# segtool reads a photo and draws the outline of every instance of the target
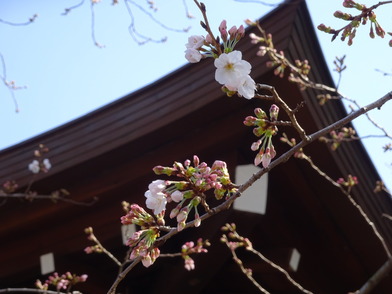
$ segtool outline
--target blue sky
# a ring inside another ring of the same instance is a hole
[[[6,62],[7,80],[15,80],[16,84],[28,88],[14,92],[20,111],[16,114],[14,103],[8,89],[0,84],[0,113],[1,127],[0,150],[68,122],[150,83],[185,64],[184,46],[190,34],[204,34],[198,23],[202,19],[192,0],[185,0],[190,11],[195,17],[192,21],[186,18],[183,0],[155,0],[158,12],[152,12],[157,19],[169,27],[178,30],[192,26],[189,33],[171,31],[163,28],[153,22],[135,6],[131,6],[136,26],[139,32],[155,39],[168,38],[166,43],[149,43],[142,46],[135,43],[128,30],[132,21],[122,0],[114,7],[111,0],[104,0],[94,7],[95,38],[106,47],[101,49],[94,46],[91,37],[91,12],[88,0],[80,7],[63,16],[64,9],[77,4],[78,0],[39,1],[19,0],[12,1],[0,0],[0,19],[18,23],[24,22],[36,13],[40,16],[29,26],[11,26],[0,23],[0,51]],[[370,40],[367,35],[369,30],[365,27],[358,30],[353,46],[349,47],[338,39],[331,44],[329,35],[322,33],[318,34],[326,59],[332,70],[334,57],[346,54],[347,69],[341,83],[341,91],[347,96],[356,100],[363,106],[391,91],[392,76],[382,76],[376,69],[392,72],[391,51],[387,39]],[[257,19],[272,8],[253,1],[243,2],[231,0],[204,0],[212,26],[217,27],[222,19],[226,19],[229,26],[242,24],[245,18]],[[385,139],[367,139],[364,143],[386,183],[390,186],[392,175],[392,152],[384,153],[381,147],[389,142]],[[315,25],[322,23],[339,28],[344,24],[331,16],[335,10],[343,10],[340,0],[323,1],[307,0],[308,5]],[[392,103],[388,103],[382,110],[369,114],[392,134],[391,117]],[[387,25],[392,23],[392,10],[390,5],[376,12],[381,24],[388,31]],[[366,120],[360,119],[354,123],[361,136],[378,133]],[[369,6],[377,1],[361,1]],[[266,0],[263,2],[276,3],[280,1]],[[134,1],[143,5],[146,1]]]

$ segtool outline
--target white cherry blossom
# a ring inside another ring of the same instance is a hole
[[[256,88],[255,82],[248,74],[238,86],[238,93],[242,96],[247,99],[250,99],[254,97]]]
[[[39,162],[38,160],[33,160],[28,166],[28,168],[31,172],[35,174],[39,172],[40,171],[40,167]]]
[[[164,193],[160,192],[156,193],[153,193],[149,190],[145,192],[146,201],[146,205],[149,209],[153,210],[155,215],[157,215],[166,209],[167,199]]]
[[[219,56],[214,62],[215,67],[217,68],[215,74],[215,78],[218,83],[225,85],[229,87],[233,87],[238,88],[239,85],[250,72],[251,71],[251,67],[250,63],[242,59],[242,53],[236,50],[229,53],[224,53]]]
[[[191,63],[197,63],[201,60],[202,56],[202,54],[196,49],[192,48],[188,48],[185,52],[185,58]]]
[[[156,193],[161,192],[166,188],[165,181],[163,180],[156,180],[152,182],[151,182],[148,187],[149,191],[153,192],[151,193]]]
[[[46,170],[48,171],[51,167],[52,166],[49,160],[50,159],[44,159],[43,162],[43,164]]]
[[[204,36],[200,35],[193,35],[188,38],[188,43],[184,46],[189,49],[191,48],[193,49],[197,49],[203,46],[204,44],[205,39]]]

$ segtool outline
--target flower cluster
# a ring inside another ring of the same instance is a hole
[[[40,172],[48,172],[51,167],[51,164],[48,158],[42,158],[44,154],[48,152],[49,150],[47,147],[42,144],[40,144],[38,149],[34,151],[34,156],[38,159],[34,159],[28,166],[28,168],[32,173],[36,174]]]
[[[242,25],[238,28],[234,26],[228,30],[227,29],[226,21],[224,19],[219,26],[220,38],[215,39],[209,32],[206,37],[202,36],[192,36],[188,38],[188,42],[186,45],[185,57],[190,63],[198,63],[202,58],[209,57],[215,58],[214,64],[216,68],[215,77],[216,81],[222,85],[222,89],[229,97],[236,93],[248,99],[254,98],[256,88],[254,80],[250,76],[251,67],[250,63],[242,59],[242,52],[233,49],[239,40],[244,37],[245,31]],[[224,41],[221,46],[220,40]]]
[[[354,39],[356,35],[356,30],[361,24],[364,25],[370,20],[370,27],[369,36],[374,39],[376,35],[382,38],[384,38],[386,34],[385,30],[380,25],[373,10],[377,7],[368,8],[364,5],[356,2],[352,0],[344,0],[343,5],[346,8],[354,8],[362,12],[356,16],[340,11],[335,11],[334,16],[339,19],[350,22],[341,29],[337,30],[331,28],[331,27],[321,24],[318,27],[319,30],[333,35],[331,40],[334,40],[341,32],[341,40],[344,41],[348,36],[348,45],[352,45]],[[390,40],[389,45],[392,46],[392,40]],[[388,32],[389,35],[392,36],[392,32]]]
[[[285,133],[283,133],[281,139],[280,137],[280,141],[287,144],[291,147],[294,147],[296,144],[296,139],[294,138],[289,139]],[[296,158],[303,159],[304,159],[308,158],[303,151],[303,150],[301,147],[299,150],[295,152],[293,156]]]
[[[216,199],[220,199],[225,196],[229,197],[236,189],[235,185],[231,182],[226,163],[217,159],[210,168],[205,162],[200,162],[198,157],[194,156],[192,166],[190,160],[186,160],[183,164],[176,162],[170,167],[156,166],[153,170],[158,175],[174,176],[180,178],[180,181],[164,181],[160,180],[152,182],[149,187],[149,191],[146,192],[147,202],[147,206],[155,212],[164,212],[165,206],[161,203],[165,203],[173,201],[178,203],[175,208],[170,211],[170,218],[176,218],[178,223],[177,230],[182,230],[185,226],[185,224],[191,210],[194,209],[195,226],[199,226],[201,222],[198,207],[201,203],[205,210],[209,210],[206,200],[206,191],[213,190]]]
[[[269,120],[267,114],[260,108],[256,108],[254,112],[257,117],[249,116],[245,118],[244,123],[247,126],[254,126],[253,132],[255,136],[260,137],[260,139],[253,143],[252,143],[251,147],[252,151],[257,151],[259,148],[259,151],[255,158],[254,163],[257,167],[261,162],[264,168],[268,167],[272,159],[275,157],[276,153],[274,146],[272,143],[272,136],[276,135],[278,130],[275,124],[274,124],[277,120],[279,109],[274,103],[270,108],[270,118]]]
[[[354,129],[350,127],[349,128],[345,127],[344,127],[339,131],[337,132],[334,130],[330,132],[330,136],[331,138],[324,137],[324,136],[319,139],[321,142],[330,143],[331,145],[331,149],[334,151],[340,146],[341,142],[345,141],[346,140],[351,140],[356,139],[355,135],[356,133]]]
[[[9,194],[15,192],[18,188],[19,187],[15,180],[8,180],[1,184],[0,194],[4,193],[5,194]]]
[[[141,230],[137,231],[129,238],[126,245],[132,248],[130,256],[131,261],[132,260],[140,256],[142,259],[142,264],[146,267],[151,266],[159,256],[160,252],[158,248],[154,247],[154,243],[160,235],[159,226],[155,220],[153,216],[146,212],[143,208],[136,204],[131,205],[127,202],[123,202],[123,207],[127,214],[121,218],[121,223],[125,225],[130,224],[134,224],[140,226]]]
[[[53,286],[55,287],[57,291],[66,290],[66,291],[70,291],[71,287],[78,283],[86,281],[88,276],[85,274],[78,276],[69,272],[65,273],[60,276],[56,271],[53,275],[49,276],[47,280],[43,283],[39,280],[37,280],[35,284],[38,289],[43,290],[48,290],[49,286]]]
[[[211,245],[208,240],[203,241],[203,239],[199,238],[196,245],[195,245],[193,241],[187,242],[183,245],[181,251],[181,255],[184,260],[185,264],[185,268],[189,271],[194,269],[195,267],[194,261],[190,256],[190,254],[201,253],[206,253],[209,251],[203,247],[207,246],[207,247]]]
[[[223,233],[222,237],[220,239],[222,243],[226,243],[229,249],[234,251],[235,250],[240,247],[244,247],[248,250],[253,248],[252,244],[249,239],[244,237],[240,236],[236,230],[236,224],[234,223],[228,224],[230,223],[226,223],[221,229]]]
[[[337,183],[343,187],[346,187],[350,189],[354,186],[358,184],[358,180],[356,176],[352,176],[350,173],[347,177],[347,180],[343,179],[345,178],[340,178],[335,182]]]
[[[219,56],[214,62],[215,68],[216,66],[215,77],[216,81],[222,85],[223,85],[223,90],[228,96],[232,96],[236,92],[241,96],[247,99],[250,99],[254,97],[256,88],[255,82],[250,76],[251,67],[250,63],[242,59],[242,53],[236,50],[229,53],[224,53]]]
[[[188,61],[192,63],[198,63],[202,58],[211,57],[216,58],[223,53],[227,53],[232,52],[235,46],[241,38],[243,38],[245,34],[245,28],[241,25],[238,29],[235,25],[227,32],[226,20],[223,20],[219,27],[220,36],[223,42],[221,46],[219,38],[215,39],[210,33],[207,33],[206,37],[199,35],[194,35],[189,37],[186,45],[185,56]]]
[[[288,80],[292,82],[297,83],[303,91],[307,87],[308,75],[311,68],[307,59],[302,61],[297,59],[292,64],[285,56],[284,51],[275,49],[274,46],[271,34],[267,34],[260,26],[259,28],[260,32],[263,36],[259,36],[254,33],[249,34],[250,39],[252,44],[262,44],[257,51],[257,55],[260,56],[268,55],[270,60],[266,62],[266,66],[274,69],[274,75],[278,76],[281,78],[285,77],[286,69],[290,71],[289,75]]]

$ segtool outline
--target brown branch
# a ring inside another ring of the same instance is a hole
[[[371,292],[381,281],[383,279],[392,271],[392,258],[389,258],[369,279],[359,290],[354,293],[357,294],[367,294]]]
[[[382,217],[384,217],[392,221],[392,216],[388,214],[384,213],[383,212]]]
[[[17,101],[15,95],[14,91],[17,90],[27,88],[24,86],[17,86],[14,81],[8,81],[7,78],[7,73],[5,61],[3,56],[0,52],[0,58],[2,70],[2,75],[0,75],[0,79],[1,79],[5,87],[7,87],[9,90],[15,106],[15,111],[19,113],[19,109]]]
[[[253,248],[247,248],[247,249],[256,255],[265,262],[269,264],[269,265],[277,270],[283,274],[284,274],[288,281],[292,284],[302,292],[308,294],[312,294],[314,293],[304,288],[290,276],[288,272],[278,265],[272,261],[270,260],[258,251]]]
[[[115,294],[116,292],[117,287],[119,284],[126,276],[141,260],[141,256],[138,256],[138,257],[134,259],[132,263],[119,274],[109,290],[108,293]]]
[[[196,0],[194,0],[195,3],[201,12],[203,16],[205,26],[202,25],[202,26],[207,32],[210,36],[212,40],[213,44],[217,51],[217,55],[218,55],[222,54],[221,47],[214,36],[214,35],[210,27],[207,16],[206,11],[205,5],[202,3],[200,3]]]
[[[265,294],[270,294],[270,292],[269,292],[260,285],[253,277],[251,271],[245,268],[240,258],[239,259],[234,249],[230,248],[229,244],[226,241],[225,243],[230,250],[233,257],[233,259],[235,262],[240,268],[243,274],[259,289],[259,291]]]
[[[288,115],[293,126],[297,131],[302,140],[305,141],[309,140],[305,132],[298,122],[295,115],[293,110],[289,107],[279,95],[274,87],[269,85],[263,84],[257,84],[257,88],[261,90],[265,90],[269,91],[272,95],[274,99],[274,100],[286,113]]]
[[[30,24],[35,21],[35,20],[38,16],[38,14],[35,14],[31,17],[30,17],[28,21],[21,23],[16,23],[8,21],[1,19],[0,18],[0,23],[1,23],[13,26],[26,26]]]
[[[79,2],[79,3],[75,5],[64,9],[64,13],[63,11],[62,15],[66,15],[72,11],[72,10],[77,8],[83,5],[85,0],[81,0],[81,2]]]
[[[53,291],[49,290],[45,290],[30,288],[6,288],[4,289],[0,289],[0,293],[31,293],[50,294],[81,294],[81,292],[77,291],[67,292]]]
[[[366,213],[362,208],[354,199],[351,195],[349,190],[345,190],[342,186],[327,175],[326,173],[319,169],[319,167],[315,165],[311,159],[311,158],[304,154],[302,154],[304,155],[300,158],[305,160],[310,164],[312,168],[333,185],[340,189],[344,195],[346,195],[349,200],[353,206],[357,209],[366,222],[372,229],[374,233],[381,243],[389,259],[390,258],[392,257],[391,253],[384,239],[377,229],[375,225],[370,219]]]
[[[73,204],[75,205],[86,206],[91,206],[97,202],[99,200],[95,197],[92,201],[88,202],[82,202],[70,199],[65,198],[60,196],[46,195],[37,195],[25,193],[15,193],[9,194],[1,193],[0,191],[0,198],[11,199],[28,199],[26,200],[42,199],[54,201],[60,201]]]

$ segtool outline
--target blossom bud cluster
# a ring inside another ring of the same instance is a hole
[[[49,152],[48,148],[42,144],[40,144],[38,149],[34,151],[34,156],[38,159],[34,159],[28,166],[28,168],[32,173],[36,174],[40,172],[44,172],[44,173],[48,172],[51,167],[51,164],[48,158],[42,158],[45,153]]]
[[[143,265],[147,267],[153,264],[160,253],[159,249],[154,246],[155,241],[160,235],[160,226],[164,225],[164,217],[166,210],[166,205],[172,201],[178,204],[170,211],[170,218],[176,218],[178,224],[176,229],[181,230],[185,227],[188,216],[191,210],[194,209],[194,226],[200,226],[201,220],[198,210],[198,207],[201,202],[205,209],[208,209],[205,192],[209,190],[214,190],[214,194],[217,199],[221,199],[225,194],[228,198],[231,193],[236,191],[235,185],[231,182],[226,163],[218,160],[210,167],[205,163],[200,161],[198,157],[194,156],[192,166],[190,160],[186,160],[183,164],[175,162],[172,167],[168,167],[158,166],[153,169],[157,175],[163,175],[174,176],[181,179],[176,181],[162,180],[161,179],[155,180],[149,184],[148,189],[145,193],[146,201],[146,206],[153,211],[156,219],[137,204],[130,204],[126,202],[122,204],[126,214],[120,218],[123,225],[132,224],[139,225],[141,229],[133,234],[127,241],[127,246],[132,248],[130,259],[132,260],[141,256]],[[202,251],[202,245],[208,243],[201,243],[195,246],[190,243],[184,247],[183,254],[187,268],[191,269],[195,266],[190,258],[185,256],[198,251]],[[90,246],[87,251],[91,252],[96,251],[98,247],[94,246]],[[90,235],[90,239],[95,241],[92,231],[85,231]]]
[[[272,159],[276,156],[276,152],[273,144],[272,143],[272,136],[276,135],[278,131],[277,127],[272,123],[277,121],[279,110],[278,106],[274,104],[270,106],[270,120],[266,113],[260,108],[256,108],[254,111],[256,117],[250,116],[246,117],[243,123],[247,126],[254,126],[253,132],[255,136],[260,137],[260,139],[253,143],[252,143],[251,147],[252,151],[259,151],[255,158],[254,163],[257,167],[261,162],[264,168],[268,167]]]
[[[233,49],[239,40],[244,37],[245,31],[244,27],[242,25],[238,28],[234,26],[228,30],[227,29],[226,21],[224,19],[219,26],[220,38],[215,39],[208,33],[206,37],[202,36],[190,36],[186,45],[185,57],[190,63],[198,63],[202,58],[209,57],[215,58],[214,64],[216,68],[215,77],[216,81],[222,85],[222,89],[229,97],[237,93],[243,97],[250,99],[254,97],[256,88],[254,80],[250,76],[251,66],[249,62],[242,60],[242,52]],[[223,45],[219,44],[222,39]]]
[[[286,69],[289,68],[291,71],[289,78],[289,80],[295,82],[299,84],[303,83],[302,79],[307,79],[307,75],[309,74],[311,68],[307,60],[301,61],[296,59],[294,65],[290,64],[286,58],[284,52],[276,50],[274,47],[271,34],[264,34],[264,38],[253,33],[250,33],[251,43],[256,44],[260,43],[264,45],[258,47],[260,48],[257,53],[258,56],[263,56],[268,53],[270,60],[266,62],[266,66],[269,67],[274,68],[274,74],[282,78],[284,77]],[[297,77],[301,74],[301,78]]]
[[[210,57],[217,58],[220,54],[232,52],[235,46],[241,38],[243,38],[245,34],[245,28],[241,25],[238,29],[235,25],[229,30],[227,32],[226,20],[223,20],[219,27],[220,36],[223,43],[221,46],[219,37],[216,39],[208,33],[205,37],[201,35],[194,35],[189,37],[186,45],[185,56],[188,61],[192,63],[197,63],[203,58]]]
[[[289,145],[290,147],[294,147],[296,144],[296,139],[294,138],[289,139],[285,133],[283,133],[283,135],[280,139],[280,141]],[[301,147],[299,150],[295,152],[293,156],[296,158],[303,159],[307,157],[303,151],[303,150]]]
[[[347,180],[343,178],[340,178],[335,182],[344,187],[351,188],[356,185],[358,184],[358,180],[356,176],[352,176],[350,173],[347,178]]]
[[[203,241],[203,239],[199,238],[196,245],[192,241],[188,242],[185,243],[182,247],[181,251],[181,255],[184,260],[185,264],[185,268],[189,271],[194,269],[195,267],[194,261],[190,256],[190,254],[201,253],[207,253],[208,251],[205,247],[211,246],[208,240]]]
[[[220,240],[228,246],[230,250],[235,250],[240,247],[244,247],[248,250],[253,248],[253,246],[249,239],[244,237],[240,236],[236,230],[236,226],[235,223],[226,223],[221,229],[224,234],[222,236]]]
[[[154,243],[160,235],[159,226],[155,220],[153,216],[146,212],[143,208],[136,204],[131,205],[127,202],[123,202],[123,207],[127,214],[120,219],[123,225],[132,224],[139,225],[142,229],[134,233],[127,241],[126,245],[132,248],[130,259],[133,260],[137,257],[141,256],[142,260],[142,264],[146,267],[151,266],[159,256],[160,252],[159,249],[154,247]]]
[[[357,3],[352,0],[344,0],[343,5],[346,8],[354,8],[362,12],[356,16],[340,11],[335,11],[334,16],[339,19],[350,22],[346,26],[339,30],[336,30],[321,23],[318,27],[319,30],[333,35],[331,40],[334,40],[341,32],[341,40],[344,41],[348,37],[348,45],[352,45],[355,37],[357,28],[361,25],[365,25],[369,19],[370,23],[370,27],[369,36],[374,39],[376,35],[384,39],[386,33],[376,19],[376,15],[373,10],[375,8],[367,8],[365,5]],[[392,46],[392,39],[389,43],[390,46]],[[392,36],[392,33],[388,33],[388,34]]]
[[[1,185],[0,194],[5,193],[5,194],[9,194],[15,192],[19,186],[18,185],[15,180],[7,180]]]
[[[193,156],[193,166],[190,160],[187,160],[183,163],[175,162],[172,167],[156,166],[153,170],[158,175],[165,175],[177,177],[183,179],[180,181],[166,181],[167,186],[158,193],[162,193],[161,197],[166,198],[160,202],[169,202],[173,201],[178,203],[170,213],[170,218],[176,218],[178,224],[177,229],[181,230],[184,228],[190,212],[194,208],[194,225],[199,226],[201,221],[198,209],[199,204],[208,209],[205,192],[213,190],[216,199],[220,199],[225,196],[229,197],[231,193],[236,191],[235,185],[231,182],[226,163],[217,159],[210,168],[205,162],[200,162],[199,157]],[[164,211],[165,205],[158,207]],[[149,190],[152,194],[154,191]]]
[[[355,135],[356,133],[354,129],[350,127],[349,128],[345,127],[343,127],[338,133],[334,130],[330,132],[330,139],[325,137],[321,137],[319,140],[326,143],[331,143],[331,149],[334,151],[339,147],[341,143],[345,140],[355,139]]]
[[[35,284],[38,289],[43,290],[48,290],[49,286],[53,286],[55,287],[57,291],[65,290],[70,291],[71,287],[78,283],[86,281],[88,276],[85,274],[78,276],[69,272],[65,273],[60,276],[56,271],[55,273],[48,277],[48,279],[43,283],[39,280],[37,280]]]

